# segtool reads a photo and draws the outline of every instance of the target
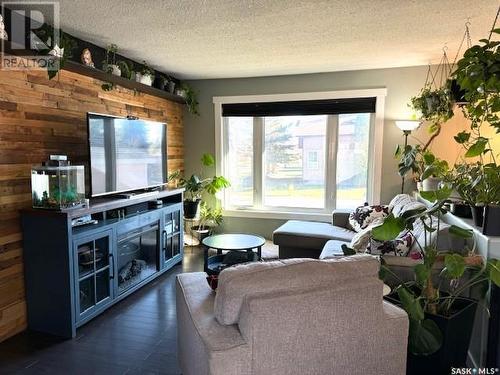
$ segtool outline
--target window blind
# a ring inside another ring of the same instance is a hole
[[[351,98],[333,99],[311,100],[249,103],[238,103],[222,104],[222,116],[227,117],[253,117],[276,116],[311,115],[330,115],[352,113],[375,113],[376,97],[367,97],[365,98]]]

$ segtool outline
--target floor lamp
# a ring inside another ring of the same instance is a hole
[[[421,123],[420,121],[412,120],[398,120],[396,121],[395,122],[397,127],[401,130],[402,130],[405,138],[404,143],[404,150],[408,144],[408,137],[411,133],[411,132],[419,127]],[[404,193],[405,176],[402,176],[401,191],[401,193]]]

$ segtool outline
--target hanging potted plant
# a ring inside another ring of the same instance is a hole
[[[118,51],[118,46],[115,44],[111,44],[107,46],[105,54],[105,59],[103,62],[103,70],[108,73],[117,76],[121,76],[121,70],[117,63],[116,59],[116,55]]]
[[[492,126],[500,134],[500,52],[499,48],[500,42],[492,40],[493,34],[500,34],[500,29],[496,29],[494,24],[489,35],[488,39],[481,39],[479,44],[468,47],[463,56],[457,63],[457,67],[452,76],[465,92],[464,96],[467,103],[463,107],[463,112],[466,118],[471,122],[470,131],[459,132],[455,137],[455,141],[464,147],[465,158],[479,158],[476,166],[478,176],[474,181],[477,191],[477,196],[482,202],[488,212],[488,221],[500,216],[500,209],[498,205],[500,201],[500,194],[498,190],[500,166],[497,162],[495,153],[491,146],[489,138],[483,137],[482,126]],[[483,231],[490,234],[495,233],[499,234],[500,230],[497,225],[484,222]]]
[[[490,259],[486,261],[479,256],[465,256],[460,253],[450,251],[446,252],[439,251],[437,246],[439,242],[441,217],[447,211],[445,206],[453,189],[446,187],[435,191],[421,193],[425,199],[435,203],[431,207],[409,210],[397,218],[391,214],[385,218],[383,224],[372,229],[373,238],[380,241],[389,241],[395,239],[403,230],[411,233],[423,255],[423,262],[414,267],[415,281],[401,283],[390,298],[407,312],[410,319],[408,346],[407,374],[449,374],[450,367],[465,367],[475,313],[478,301],[461,296],[472,286],[479,284],[487,286],[492,282],[500,287],[500,260]],[[473,240],[473,232],[453,225],[449,229],[449,233],[469,241]],[[419,241],[422,237],[413,233],[413,224],[418,221],[423,221],[425,233],[423,244]],[[437,276],[433,271],[437,261],[444,261],[444,267]],[[382,275],[388,272],[397,277],[387,267],[382,266]]]
[[[141,67],[137,70],[136,71],[136,81],[143,84],[150,86],[152,86],[153,81],[155,76],[155,71],[147,65],[146,61],[143,61],[143,63]]]
[[[181,177],[179,171],[176,171],[169,176],[169,181],[177,180],[177,186],[185,189],[184,200],[184,217],[187,219],[193,219],[199,216],[199,208],[204,194],[214,197],[216,193],[225,188],[230,186],[229,181],[224,176],[202,177],[203,173],[197,174],[192,174],[189,178]],[[209,154],[204,154],[201,159],[202,165],[204,168],[211,167],[215,164],[215,160],[213,156]]]

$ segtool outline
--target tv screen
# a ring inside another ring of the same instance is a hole
[[[115,117],[88,113],[88,125],[90,160],[91,197],[143,189],[159,186],[166,183],[166,162],[167,158],[166,151],[166,127],[165,123]]]

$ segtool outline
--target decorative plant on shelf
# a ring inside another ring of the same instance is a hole
[[[134,66],[132,62],[128,62],[123,60],[119,60],[117,63],[121,71],[121,77],[131,80],[133,75],[134,70]]]
[[[155,70],[148,66],[148,64],[144,60],[141,66],[136,70],[136,81],[146,85],[151,86],[154,80],[155,74]]]
[[[425,356],[429,356],[441,349],[447,331],[445,325],[456,319],[464,319],[462,335],[469,335],[464,341],[468,348],[477,301],[463,296],[471,287],[480,284],[486,287],[491,281],[500,287],[500,260],[492,259],[486,261],[480,256],[474,255],[473,251],[465,255],[455,252],[451,249],[445,251],[438,249],[439,237],[441,233],[442,217],[447,211],[446,205],[453,189],[446,187],[435,191],[421,192],[422,196],[429,201],[434,202],[432,206],[410,210],[397,217],[391,214],[384,220],[383,224],[372,229],[372,235],[376,240],[385,241],[393,240],[403,231],[409,231],[423,254],[423,262],[414,267],[414,281],[401,283],[395,290],[399,303],[408,314],[410,321],[408,349],[411,354],[409,361],[426,361]],[[473,242],[473,231],[451,225],[448,233]],[[421,242],[422,236],[413,232],[416,221],[422,223],[425,231]],[[382,276],[388,272],[397,278],[384,264],[381,271]],[[436,274],[437,261],[444,262],[444,267]],[[451,345],[442,349],[449,354],[456,347]],[[431,369],[440,366],[435,363],[430,363]]]
[[[39,49],[40,54],[52,55],[54,59],[58,59],[58,63],[54,65],[51,69],[47,69],[48,77],[50,79],[54,78],[60,70],[64,67],[66,62],[72,57],[73,50],[77,47],[77,43],[73,37],[59,29],[59,40],[60,46],[55,44],[51,50],[45,48]],[[54,28],[46,23],[44,23],[41,27],[33,31],[40,40],[44,43],[43,47],[55,40],[54,35]]]
[[[189,112],[195,115],[199,116],[199,112],[198,107],[199,103],[197,98],[197,94],[188,84],[184,83],[182,83],[180,87],[177,91],[177,94],[183,97],[185,100],[188,107]]]
[[[116,59],[116,55],[118,51],[118,46],[115,44],[111,44],[107,46],[105,54],[105,59],[102,64],[103,70],[107,73],[112,74],[117,76],[121,76],[121,72],[120,68],[117,63]]]
[[[199,174],[193,174],[188,178],[182,177],[179,171],[176,171],[169,176],[169,181],[177,180],[177,186],[185,189],[184,206],[184,214],[185,218],[192,219],[198,216],[199,208],[201,202],[204,194],[211,196],[213,196],[221,190],[230,186],[229,182],[224,176],[203,177],[203,171]],[[201,159],[202,167],[205,168],[215,166],[215,158],[210,154],[204,154]]]

